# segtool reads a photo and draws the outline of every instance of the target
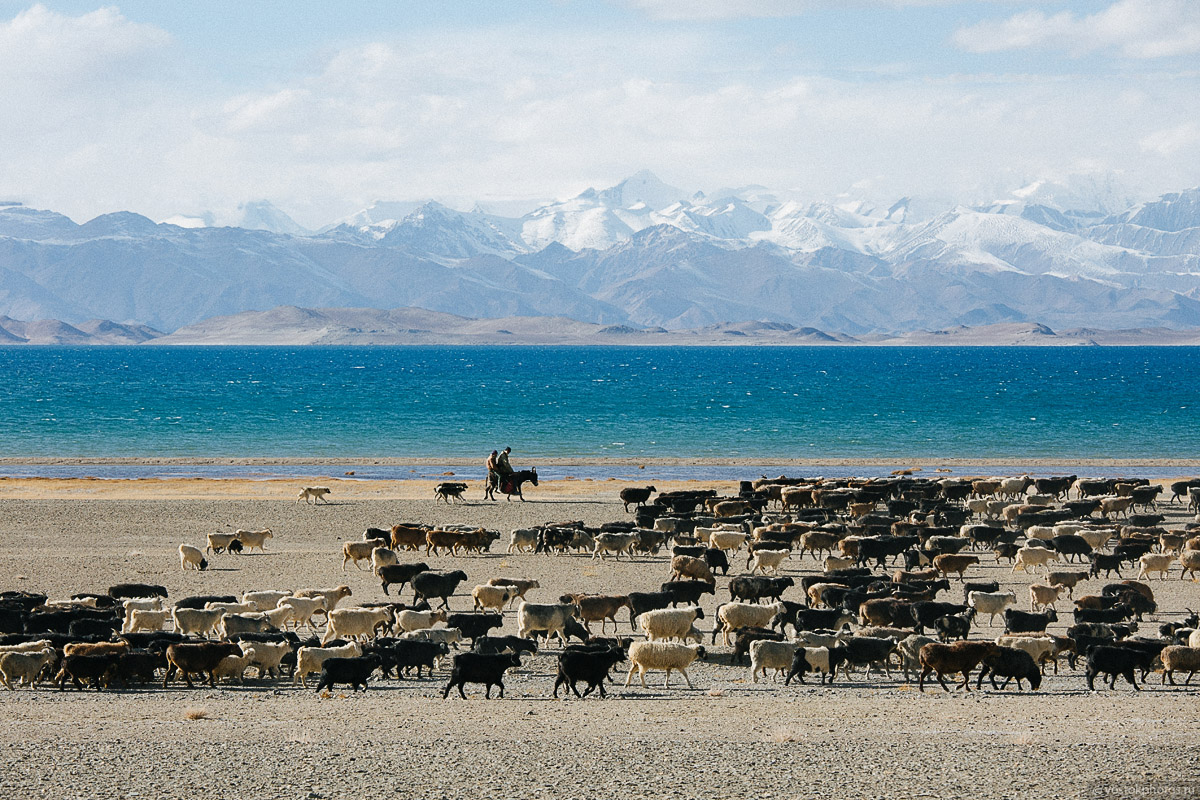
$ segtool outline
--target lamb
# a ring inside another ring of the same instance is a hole
[[[265,551],[265,540],[274,537],[270,527],[255,531],[238,529],[235,533],[247,550],[251,550],[256,547],[261,551]]]
[[[1004,614],[1005,608],[1016,605],[1016,595],[1014,591],[1002,592],[979,592],[973,591],[968,594],[967,599],[968,604],[980,615],[989,614],[989,626],[993,625],[995,616]]]
[[[178,550],[182,569],[186,571],[191,568],[201,571],[207,569],[208,563],[200,549],[186,544],[180,544]]]
[[[1011,573],[1019,569],[1023,572],[1027,572],[1029,566],[1042,566],[1048,572],[1048,562],[1053,561],[1057,562],[1061,559],[1056,551],[1044,548],[1026,546],[1018,549]]]
[[[685,669],[697,659],[705,659],[706,651],[702,645],[689,645],[665,642],[648,642],[635,642],[630,645],[628,655],[631,665],[625,684],[626,688],[630,685],[634,672],[638,672],[644,688],[648,688],[645,681],[646,672],[652,670],[666,670],[665,688],[669,688],[669,679],[671,671],[677,671],[682,674],[689,688],[694,687]]]
[[[236,533],[208,533],[206,537],[208,542],[204,552],[211,552],[218,555],[223,549],[232,552],[241,552],[241,544]],[[234,542],[238,542],[238,548],[234,549],[232,546]]]
[[[439,622],[446,623],[448,616],[446,610],[426,611],[418,611],[405,609],[399,612],[396,617],[396,624],[401,631],[408,632],[430,628]]]
[[[1171,565],[1175,559],[1175,555],[1171,553],[1160,554],[1148,553],[1138,559],[1141,568],[1137,578],[1139,579],[1143,577],[1149,578],[1150,574],[1155,573],[1160,574],[1162,579],[1166,580]]]
[[[218,681],[223,678],[231,680],[235,679],[239,683],[243,683],[245,670],[255,659],[257,655],[256,651],[253,647],[247,648],[243,647],[242,653],[238,655],[227,655],[220,661],[212,672],[214,679]]]
[[[1030,601],[1030,607],[1031,611],[1036,611],[1040,608],[1054,608],[1055,603],[1060,597],[1062,593],[1066,591],[1066,587],[1060,585],[1056,586],[1051,586],[1039,584],[1031,584],[1029,587]]]
[[[178,633],[205,636],[209,633],[215,631],[225,613],[222,609],[191,609],[176,607],[172,612],[175,629]]]
[[[640,506],[646,503],[651,495],[658,490],[653,486],[648,486],[643,488],[633,487],[628,487],[621,489],[619,496],[624,505],[626,513],[628,512],[630,503],[635,504],[635,508]]]
[[[311,598],[320,597],[325,600],[325,607],[326,611],[331,611],[335,609],[339,601],[352,595],[350,587],[346,585],[342,585],[331,589],[310,589],[297,591],[294,596],[302,598]]]
[[[786,609],[782,602],[768,605],[761,605],[738,602],[731,602],[719,606],[717,612],[717,623],[714,627],[713,634],[714,643],[718,632],[722,633],[723,643],[728,646],[730,633],[744,627],[768,627],[773,617]]]
[[[1187,646],[1178,646],[1174,645],[1164,648],[1159,655],[1163,665],[1163,682],[1169,680],[1171,685],[1175,685],[1174,672],[1179,671],[1189,673],[1184,685],[1189,684],[1195,672],[1200,671],[1200,648]]]
[[[753,573],[761,571],[765,574],[768,569],[774,574],[778,574],[779,565],[790,555],[790,550],[764,549],[762,550],[756,550],[753,555],[751,572]]]
[[[418,639],[445,644],[448,649],[451,645],[458,650],[458,645],[463,639],[463,633],[459,628],[449,627],[445,628],[425,628],[406,632],[401,635],[400,639]]]
[[[342,569],[345,573],[347,562],[353,562],[359,568],[359,561],[368,561],[372,558],[372,554],[378,545],[376,541],[348,541],[344,543],[342,548],[343,558]]]
[[[517,553],[532,552],[536,550],[539,530],[533,529],[512,529],[510,537],[510,543],[507,550],[508,553],[519,552]]]
[[[959,685],[969,692],[969,682],[970,672],[983,661],[986,656],[994,654],[999,646],[990,642],[958,641],[951,644],[931,643],[923,646],[919,652],[919,660],[922,670],[918,683],[922,693],[925,680],[933,671],[944,690],[951,691],[944,681],[944,675],[961,673],[964,681]]]
[[[777,680],[778,674],[785,674],[791,665],[797,649],[797,644],[785,641],[758,640],[751,643],[750,648],[750,654],[752,673],[752,681],[757,682],[760,670],[765,678],[768,670],[776,670],[773,680]]]
[[[300,683],[306,686],[306,676],[310,673],[319,673],[322,665],[325,660],[332,657],[352,657],[362,655],[362,647],[355,641],[342,646],[325,648],[319,647],[302,647],[297,650],[297,660],[296,667],[293,673],[293,683]]]
[[[0,680],[8,690],[13,690],[12,680],[18,680],[22,684],[28,684],[33,688],[37,688],[37,681],[42,672],[57,660],[57,654],[53,647],[43,647],[42,649],[34,650],[28,652],[8,651],[0,652]]]
[[[541,588],[539,582],[534,579],[519,579],[501,577],[488,579],[488,586],[505,587],[511,587],[514,593],[509,602],[510,609],[515,604],[517,600],[524,600],[527,592],[532,589]]]
[[[472,591],[475,611],[488,610],[503,611],[505,605],[516,599],[519,595],[515,587],[511,586],[477,585]]]
[[[388,629],[394,621],[390,607],[380,607],[378,608],[356,608],[336,609],[329,612],[327,629],[322,641],[324,643],[336,638],[377,637],[380,628]]]
[[[663,609],[648,611],[638,616],[637,622],[649,641],[656,641],[674,639],[682,640],[690,634],[693,624],[696,620],[704,618],[703,610],[698,606],[675,609]]]

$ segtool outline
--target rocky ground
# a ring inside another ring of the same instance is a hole
[[[0,692],[3,796],[49,797],[269,798],[410,796],[417,797],[973,797],[1192,797],[1200,794],[1190,766],[1200,725],[1194,706],[1200,687],[1162,687],[1154,674],[1139,694],[1126,685],[1089,693],[1080,670],[1048,675],[1041,691],[919,692],[899,678],[840,677],[832,687],[751,683],[748,668],[728,665],[728,649],[717,644],[709,661],[690,670],[695,690],[653,675],[649,688],[613,686],[609,700],[550,699],[556,651],[549,648],[509,675],[505,700],[440,698],[446,678],[375,681],[366,694],[340,691],[326,697],[283,681],[187,690],[182,685],[117,693],[80,693],[47,689]],[[467,611],[470,587],[498,575],[536,577],[543,585],[529,599],[549,602],[563,592],[653,590],[667,577],[666,557],[631,562],[504,554],[509,529],[555,520],[608,521],[625,517],[613,484],[565,482],[530,489],[528,503],[434,505],[427,484],[337,483],[329,507],[297,504],[292,483],[229,481],[0,481],[0,588],[39,590],[57,598],[127,580],[163,583],[172,595],[351,585],[356,601],[384,599],[378,583],[367,570],[341,572],[340,543],[367,528],[403,521],[470,522],[506,532],[489,556],[432,559],[434,568],[462,568],[470,576],[451,607]],[[203,546],[206,531],[272,527],[266,553],[215,556],[207,573],[181,572],[175,548],[183,541]],[[1144,631],[1200,605],[1200,588],[1173,572],[1170,581],[1153,581],[1161,611]],[[1026,604],[1029,578],[987,557],[968,577],[1001,580]],[[810,559],[784,562],[789,575],[819,569]],[[993,636],[1001,630],[983,625],[972,635]],[[508,612],[504,632],[515,632],[515,613]]]

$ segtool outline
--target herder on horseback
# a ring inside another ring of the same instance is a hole
[[[485,499],[495,500],[495,494],[497,490],[510,497],[514,494],[524,500],[521,490],[521,484],[527,481],[532,482],[534,486],[538,485],[536,469],[522,471],[518,473],[514,471],[510,464],[509,458],[511,451],[511,447],[507,447],[499,453],[493,450],[487,461],[488,477],[485,486]]]

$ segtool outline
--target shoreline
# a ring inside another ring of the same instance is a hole
[[[985,457],[977,458],[922,456],[903,458],[884,457],[872,458],[678,457],[547,457],[521,455],[521,463],[534,466],[638,468],[642,466],[667,467],[853,467],[933,470],[938,467],[1048,467],[1181,468],[1200,467],[1200,458]],[[483,457],[468,460],[461,457],[294,457],[187,456],[173,457],[130,456],[102,456],[38,457],[0,456],[0,466],[121,466],[354,467],[364,466],[477,468],[483,463]]]

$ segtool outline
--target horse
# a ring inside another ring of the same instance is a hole
[[[489,480],[485,486],[485,497],[489,499],[495,499],[494,492],[499,491],[508,496],[510,502],[513,495],[518,496],[524,503],[524,499],[521,488],[523,483],[529,482],[538,487],[538,476],[535,468],[527,470],[517,471],[497,481]]]

